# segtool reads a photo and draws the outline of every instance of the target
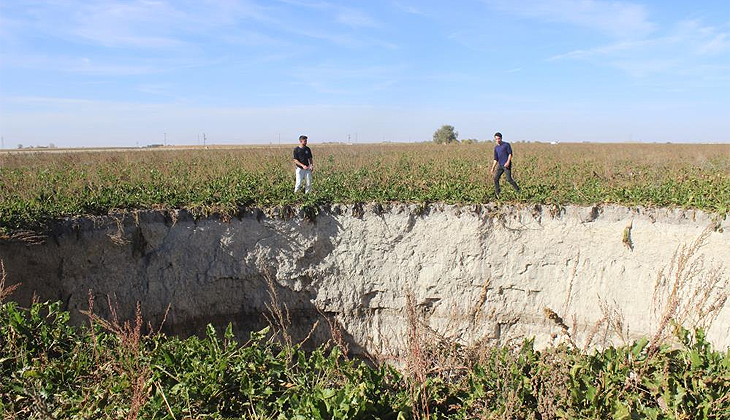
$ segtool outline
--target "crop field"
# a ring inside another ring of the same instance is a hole
[[[430,143],[353,145],[321,144],[314,142],[312,146],[315,164],[313,193],[306,196],[293,194],[294,179],[291,152],[294,146],[259,146],[201,149],[175,149],[49,153],[45,152],[0,154],[0,229],[5,232],[21,229],[41,230],[58,217],[105,214],[117,210],[152,209],[186,209],[200,215],[215,213],[230,216],[246,206],[268,207],[280,205],[315,205],[338,202],[410,202],[483,203],[497,200],[489,171],[492,161],[492,144],[435,145]],[[502,179],[502,203],[581,204],[614,203],[629,205],[688,207],[723,213],[730,207],[730,145],[636,144],[567,144],[513,143],[514,157],[513,176],[523,190],[518,194]]]

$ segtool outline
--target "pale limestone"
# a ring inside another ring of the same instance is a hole
[[[313,334],[315,344],[330,337],[323,315],[338,320],[355,353],[398,354],[407,344],[406,294],[411,292],[421,321],[438,335],[469,344],[482,340],[501,343],[532,336],[538,348],[565,339],[559,327],[545,317],[545,307],[563,317],[576,343],[582,345],[594,324],[603,316],[599,301],[621,311],[632,338],[656,331],[660,311],[653,299],[658,272],[668,269],[676,249],[692,242],[709,228],[707,238],[694,258],[700,258],[705,275],[714,269],[721,282],[715,293],[728,293],[730,250],[729,220],[695,210],[631,208],[610,205],[593,207],[515,207],[388,204],[384,205],[336,205],[321,209],[314,222],[308,221],[303,210],[283,208],[263,212],[257,209],[226,222],[214,216],[197,221],[184,212],[169,213],[149,212],[105,218],[69,220],[59,224],[42,245],[31,245],[16,241],[0,241],[0,256],[5,262],[10,283],[24,283],[13,298],[27,303],[35,291],[41,299],[63,300],[78,323],[84,318],[77,311],[86,308],[89,288],[97,297],[97,310],[105,311],[98,297],[115,296],[122,316],[130,318],[135,302],[140,301],[146,318],[159,323],[168,304],[172,306],[166,322],[167,331],[181,334],[200,333],[209,321],[220,327],[232,322],[239,336],[262,326],[269,296],[262,272],[270,273],[280,299],[290,309],[295,340],[305,337],[316,320],[322,321]],[[711,341],[721,349],[730,346],[730,310],[726,304],[708,333]],[[633,250],[623,242],[623,232],[630,223]],[[606,343],[621,344],[616,334],[608,334]]]

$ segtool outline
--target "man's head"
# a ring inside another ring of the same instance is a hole
[[[299,138],[300,145],[304,146],[308,145],[307,144],[308,137],[304,135],[300,135]]]
[[[502,134],[500,132],[496,132],[494,135],[495,142],[498,144],[501,144],[502,140]]]

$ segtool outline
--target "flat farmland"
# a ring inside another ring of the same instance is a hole
[[[42,229],[54,220],[62,217],[106,214],[111,211],[145,209],[185,209],[200,215],[216,213],[231,215],[246,207],[271,207],[279,205],[318,205],[332,203],[375,202],[437,202],[471,204],[497,201],[490,173],[493,143],[442,145],[427,143],[405,144],[319,144],[311,142],[315,164],[313,193],[306,195],[293,193],[294,176],[290,153],[295,145],[186,148],[83,150],[0,153],[0,229],[6,232],[21,229]],[[532,204],[581,204],[612,203],[630,206],[677,206],[726,213],[730,204],[730,145],[664,144],[572,144],[512,143],[514,154],[514,177],[523,190],[518,194],[503,180],[501,202]]]

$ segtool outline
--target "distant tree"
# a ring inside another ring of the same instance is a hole
[[[54,143],[50,143],[49,146],[49,148],[56,148],[56,145]]]
[[[17,147],[17,149],[22,149],[23,147],[23,145],[22,144],[18,144]]]
[[[433,142],[439,144],[458,143],[458,132],[454,132],[454,127],[450,125],[444,125],[436,130],[433,135]]]
[[[465,139],[460,142],[463,144],[474,144],[479,142],[479,140],[474,138],[468,138],[470,139]]]

